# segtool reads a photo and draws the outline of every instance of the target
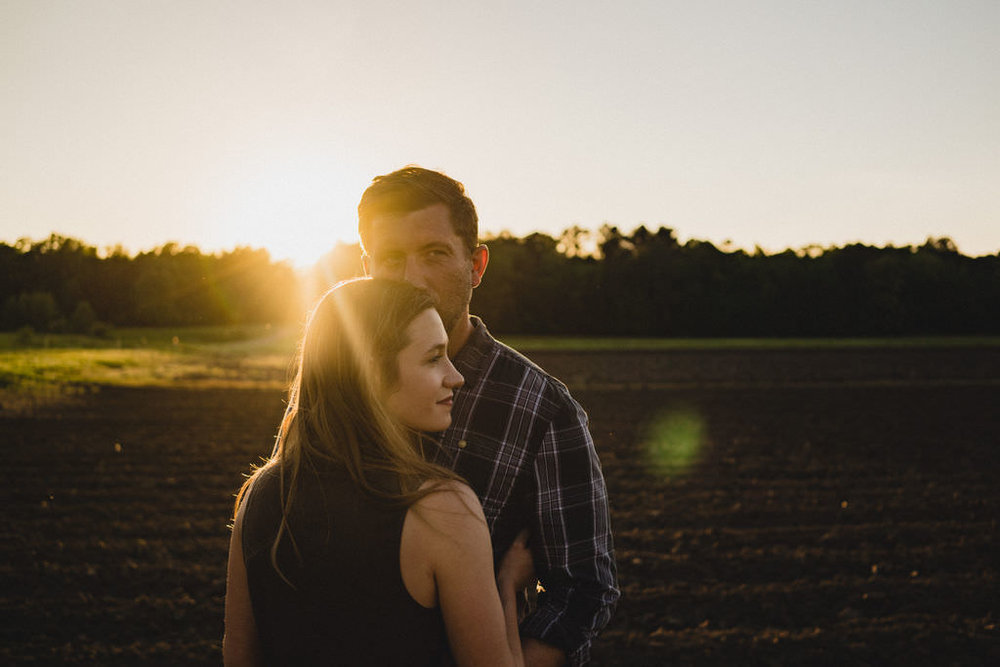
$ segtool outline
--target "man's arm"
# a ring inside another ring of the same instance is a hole
[[[526,657],[537,655],[551,660],[557,657],[552,651],[564,652],[569,665],[578,665],[588,661],[591,640],[608,622],[619,596],[605,483],[583,409],[565,393],[565,407],[547,429],[535,460],[534,469],[537,497],[531,546],[536,559],[536,567],[544,590],[538,597],[538,608],[521,623],[521,631]],[[536,664],[560,664],[556,662],[540,662]]]

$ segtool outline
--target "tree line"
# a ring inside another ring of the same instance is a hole
[[[54,234],[39,242],[23,239],[12,245],[0,244],[0,328],[8,331],[30,326],[34,331],[98,333],[112,326],[156,326],[285,322],[298,316],[300,310],[298,278],[290,265],[273,261],[265,250],[241,247],[221,254],[206,254],[192,246],[180,247],[175,242],[132,256],[118,247],[101,256],[96,248],[78,240]]]
[[[674,337],[784,337],[1000,334],[1000,253],[976,258],[963,255],[949,238],[929,239],[921,246],[877,247],[859,244],[828,248],[814,246],[772,254],[720,249],[710,242],[695,240],[680,243],[672,229],[661,227],[655,233],[641,226],[629,235],[607,225],[595,234],[573,227],[557,239],[539,233],[516,239],[505,235],[490,241],[491,258],[486,280],[474,295],[474,310],[501,332]]]
[[[1000,254],[974,258],[963,255],[949,238],[929,239],[922,246],[876,247],[860,244],[828,248],[812,247],[775,253],[722,249],[706,241],[679,242],[673,230],[663,227],[653,232],[641,226],[629,235],[607,225],[594,232],[571,227],[556,238],[538,232],[521,238],[505,234],[486,239],[491,255],[486,278],[473,295],[472,312],[481,315],[495,333],[673,337],[860,336],[1000,334]],[[114,326],[153,326],[300,322],[310,301],[336,281],[360,274],[360,247],[339,243],[308,272],[299,274],[287,263],[273,260],[265,250],[246,248],[212,254],[171,243],[133,256],[118,248],[104,253],[78,240],[54,235],[39,242],[23,239],[12,245],[0,244],[0,329],[100,333]]]

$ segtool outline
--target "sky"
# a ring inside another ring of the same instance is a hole
[[[948,235],[968,256],[1000,252],[1000,3],[995,0],[629,1],[396,2],[161,0],[0,0],[0,242],[62,234],[101,248],[119,244],[132,253],[173,242],[215,252],[239,246],[261,247],[305,267],[339,241],[356,242],[356,202],[373,177],[412,163],[441,170],[464,183],[479,212],[482,234],[559,233],[569,226],[672,227],[679,237],[766,251],[854,243],[909,245]]]

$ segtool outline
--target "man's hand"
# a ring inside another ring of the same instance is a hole
[[[526,667],[558,667],[564,665],[566,661],[566,655],[562,650],[533,638],[522,639],[522,649]]]
[[[532,554],[527,544],[530,531],[525,527],[518,535],[511,546],[502,558],[498,574],[498,580],[512,583],[519,590],[536,583]],[[526,667],[557,667],[565,664],[566,656],[562,650],[532,638],[524,638],[521,643]]]
[[[527,545],[529,532],[526,527],[519,533],[510,547],[502,558],[497,577],[499,583],[510,583],[515,590],[521,590],[534,583],[535,579],[533,560],[532,554]]]

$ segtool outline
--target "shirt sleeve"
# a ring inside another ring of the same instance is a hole
[[[605,481],[583,409],[566,393],[566,406],[552,422],[544,436],[534,464],[537,498],[533,544],[539,580],[545,592],[539,592],[537,609],[521,623],[522,636],[535,638],[565,650],[570,666],[588,662],[591,642],[596,635],[609,621],[620,594],[618,589]]]

